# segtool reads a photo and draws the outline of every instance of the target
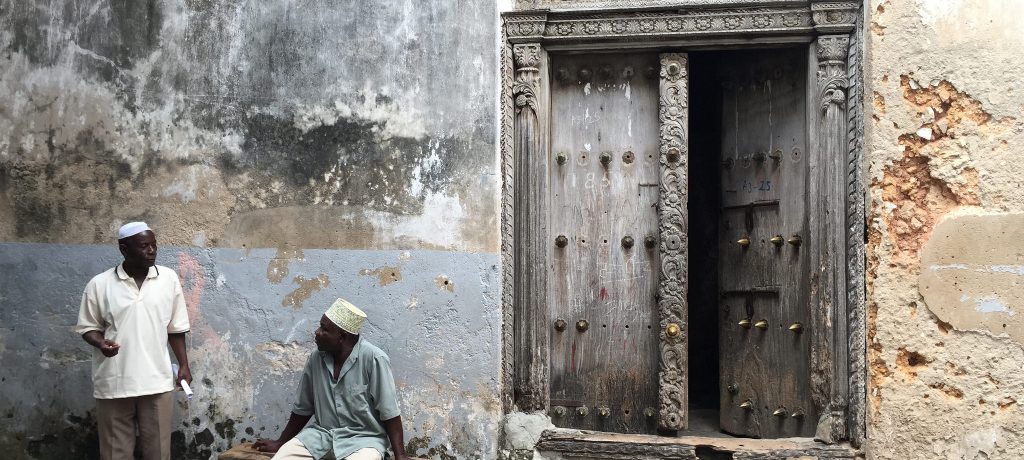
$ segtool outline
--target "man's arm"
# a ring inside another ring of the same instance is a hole
[[[168,341],[179,365],[179,369],[175,384],[180,385],[179,381],[184,380],[191,385],[192,377],[190,370],[186,349],[185,333],[173,333],[168,335]]]
[[[105,356],[109,358],[117,355],[119,350],[120,345],[110,340],[105,339],[103,333],[97,330],[93,330],[82,334],[83,339],[92,346],[98,348],[103,354]]]
[[[383,424],[391,445],[391,449],[395,456],[395,460],[407,460],[408,458],[404,450],[404,434],[402,424],[401,416],[396,416],[396,417],[383,421]]]
[[[253,447],[258,451],[267,452],[276,452],[286,443],[296,436],[309,421],[312,415],[300,415],[293,412],[290,416],[288,423],[277,440],[263,439],[259,439],[255,442]]]

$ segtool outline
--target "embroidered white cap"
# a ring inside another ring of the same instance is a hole
[[[328,319],[333,322],[342,329],[352,334],[359,334],[364,322],[366,318],[366,314],[361,310],[345,300],[338,298],[325,313]]]

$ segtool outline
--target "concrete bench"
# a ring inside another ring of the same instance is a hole
[[[218,458],[220,460],[268,460],[275,454],[263,452],[260,452],[252,448],[252,443],[244,443],[234,447],[227,451],[220,454]],[[428,460],[416,457],[408,457],[412,460]]]

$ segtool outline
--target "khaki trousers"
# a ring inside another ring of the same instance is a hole
[[[293,438],[282,446],[279,451],[275,454],[272,460],[315,460],[303,444],[298,438]],[[343,460],[382,460],[383,458],[380,452],[372,448],[364,448],[358,450]],[[326,458],[334,460],[334,456],[329,454]]]
[[[158,394],[127,398],[107,399],[97,399],[97,420],[99,435],[101,460],[132,460],[136,442],[136,425],[137,423],[142,453],[144,460],[170,460],[170,440],[173,411],[173,400],[172,391]]]

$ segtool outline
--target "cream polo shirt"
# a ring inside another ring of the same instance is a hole
[[[103,332],[104,337],[121,345],[118,354],[107,359],[98,348],[94,348],[92,369],[95,399],[123,398],[163,393],[174,389],[174,380],[168,355],[168,334],[188,332],[190,327],[182,289],[177,274],[169,268],[162,266],[151,267],[140,290],[120,264],[92,278],[84,290],[75,332],[80,335],[94,330]]]

